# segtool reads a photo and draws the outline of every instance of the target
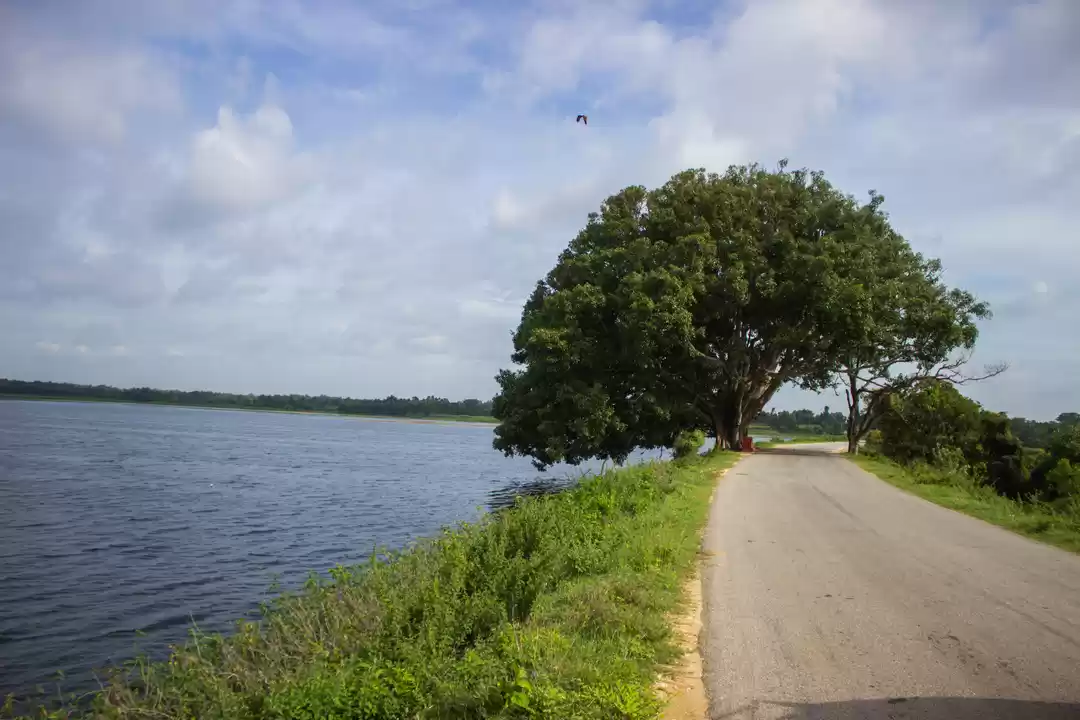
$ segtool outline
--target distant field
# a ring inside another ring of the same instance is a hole
[[[793,444],[821,443],[846,441],[846,437],[841,435],[804,435],[806,436],[786,437],[781,437],[780,441],[767,441],[755,443],[755,446],[759,448],[768,448],[780,445]]]
[[[754,436],[764,436],[803,441],[820,441],[822,442],[845,439],[843,435],[823,435],[812,429],[780,430],[764,425],[751,425],[749,428],[749,433]]]

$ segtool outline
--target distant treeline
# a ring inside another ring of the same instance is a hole
[[[831,412],[827,405],[823,412],[817,413],[808,409],[792,411],[765,411],[758,415],[754,424],[767,426],[780,432],[791,432],[798,431],[824,435],[840,435],[845,433],[846,417],[842,412]],[[1080,413],[1070,412],[1060,414],[1054,421],[1039,421],[1026,419],[1022,417],[1009,418],[1009,425],[1013,435],[1026,447],[1044,449],[1048,448],[1055,433],[1066,426],[1080,424]]]
[[[791,411],[765,411],[759,414],[753,424],[765,425],[780,432],[804,431],[817,435],[843,435],[846,431],[846,414],[839,412],[831,412],[827,405],[821,413],[806,409]]]
[[[460,416],[485,417],[491,415],[492,402],[473,399],[454,401],[430,396],[425,398],[400,398],[392,396],[382,399],[355,399],[330,396],[237,394],[200,391],[163,390],[144,387],[136,388],[119,388],[103,385],[81,385],[69,383],[0,379],[0,395],[145,403],[212,407],[324,412],[363,415],[403,417]]]
[[[1060,414],[1055,421],[1041,421],[1029,420],[1021,417],[1015,418],[1010,418],[1010,425],[1012,432],[1026,447],[1039,448],[1048,448],[1052,438],[1056,432],[1064,427],[1080,424],[1080,413],[1069,412]]]

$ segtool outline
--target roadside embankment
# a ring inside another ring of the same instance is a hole
[[[303,592],[283,595],[265,608],[260,622],[241,622],[229,637],[195,633],[164,662],[136,662],[118,672],[79,710],[59,710],[50,717],[259,718],[655,718],[664,705],[655,688],[659,671],[677,665],[683,650],[671,619],[686,607],[683,589],[694,568],[717,472],[735,462],[739,454],[721,453],[685,462],[648,464],[607,473],[557,495],[520,500],[516,505],[359,567],[334,569],[331,580],[311,580]]]

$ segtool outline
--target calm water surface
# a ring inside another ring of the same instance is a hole
[[[52,688],[57,671],[65,672],[64,690],[93,688],[92,670],[120,662],[142,651],[159,657],[169,643],[182,641],[192,620],[204,629],[225,630],[267,598],[271,584],[295,588],[310,571],[364,561],[375,545],[396,547],[458,521],[475,519],[486,506],[504,501],[518,489],[528,490],[540,475],[526,460],[505,458],[491,448],[491,427],[465,424],[424,424],[337,417],[110,404],[0,401],[0,694],[29,692],[38,684]],[[565,478],[581,469],[550,470],[545,477]]]

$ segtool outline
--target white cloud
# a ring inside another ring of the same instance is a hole
[[[872,187],[884,193],[894,223],[920,250],[944,258],[949,279],[992,301],[997,312],[980,339],[980,361],[1009,360],[1010,373],[972,391],[989,405],[1035,417],[1080,408],[1080,387],[1053,387],[1077,352],[1080,336],[1065,319],[1080,303],[1072,282],[1080,268],[1071,216],[1080,185],[1079,5],[1070,1],[757,0],[705,6],[632,0],[604,3],[547,0],[524,11],[513,5],[480,9],[450,0],[413,0],[422,10],[379,0],[357,9],[337,3],[131,3],[105,0],[59,15],[20,5],[0,34],[0,144],[14,156],[0,172],[0,320],[18,342],[0,349],[0,362],[13,372],[36,373],[40,336],[58,347],[54,373],[76,367],[74,346],[102,349],[101,377],[113,382],[261,392],[490,396],[496,369],[507,364],[521,303],[603,198],[629,184],[655,185],[689,165],[722,171],[728,163],[779,160],[820,168],[841,188],[859,196]],[[840,403],[784,392],[782,404]],[[572,122],[578,111],[590,114],[588,127]]]
[[[287,113],[278,106],[262,105],[249,117],[238,116],[227,106],[219,110],[216,126],[197,133],[192,144],[189,182],[194,199],[213,209],[246,212],[253,211],[289,197],[311,179],[313,170],[311,158],[294,150],[292,123]]]
[[[174,77],[167,67],[151,53],[135,49],[86,49],[56,40],[40,40],[21,36],[10,26],[0,33],[0,117],[6,114],[23,122],[30,128],[46,128],[71,143],[90,142],[118,143],[125,139],[132,114],[139,111],[176,111],[181,104]]]
[[[58,343],[39,341],[34,345],[37,349],[48,354],[56,354],[62,351],[62,346]]]
[[[461,314],[466,316],[486,319],[507,320],[515,320],[521,316],[523,301],[518,299],[514,301],[496,298],[486,299],[475,299],[471,298],[460,301],[459,306]]]
[[[433,351],[438,351],[446,347],[448,343],[448,339],[444,336],[440,335],[427,335],[410,339],[411,344],[424,350]]]

